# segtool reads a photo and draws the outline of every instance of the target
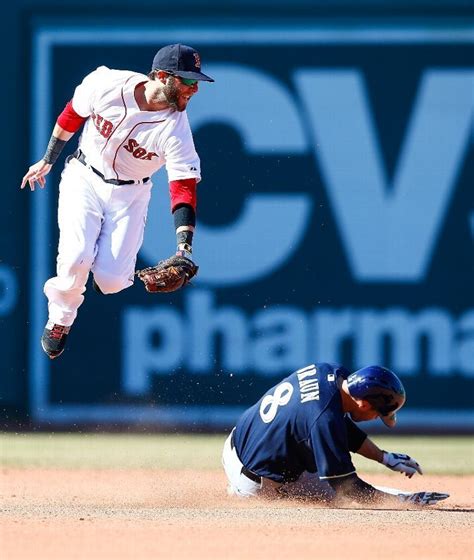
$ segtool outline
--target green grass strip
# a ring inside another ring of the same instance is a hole
[[[0,437],[0,467],[5,468],[9,467],[24,468],[38,467],[47,468],[96,468],[100,469],[113,468],[121,469],[130,468],[193,469],[204,470],[221,468],[220,456],[225,435],[208,435],[120,434],[60,433],[56,434],[34,433],[2,433]],[[474,474],[474,448],[471,438],[465,437],[405,436],[401,437],[385,436],[374,436],[373,440],[384,450],[409,454],[421,464],[426,474],[442,474],[451,475]],[[387,468],[354,454],[354,463],[360,472],[385,473]]]

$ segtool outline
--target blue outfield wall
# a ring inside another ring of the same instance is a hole
[[[0,267],[0,280],[4,287],[0,309],[29,310],[24,322],[26,390],[19,407],[34,426],[114,425],[220,429],[230,427],[243,410],[286,374],[314,361],[337,361],[353,369],[377,362],[396,370],[407,388],[408,402],[400,416],[400,429],[468,430],[473,428],[474,328],[474,169],[473,162],[474,68],[472,64],[474,25],[470,19],[377,18],[366,22],[339,19],[296,21],[286,19],[242,25],[226,20],[182,25],[176,20],[114,25],[89,21],[58,23],[45,17],[31,25],[31,81],[42,86],[30,90],[30,162],[41,158],[56,116],[86,73],[101,65],[147,72],[157,47],[173,42],[189,43],[201,51],[204,71],[216,78],[216,84],[202,84],[188,111],[202,165],[195,253],[201,271],[193,286],[173,295],[151,297],[138,284],[116,296],[101,297],[89,288],[63,357],[50,363],[38,343],[47,316],[42,284],[54,271],[58,235],[56,218],[57,186],[62,165],[55,166],[46,190],[30,193],[29,249],[21,266],[34,271],[28,294],[14,289],[11,266]],[[150,265],[175,250],[165,170],[154,176],[154,191],[138,267]],[[76,139],[65,150],[74,151]]]

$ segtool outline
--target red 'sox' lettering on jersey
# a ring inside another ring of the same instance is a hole
[[[128,144],[122,146],[137,159],[146,160],[151,160],[153,156],[157,156],[157,154],[153,152],[147,152],[147,150],[140,146],[138,142],[134,139],[129,139]]]

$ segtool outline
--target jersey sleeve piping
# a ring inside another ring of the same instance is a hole
[[[339,478],[343,478],[351,475],[356,473],[356,471],[354,470],[350,472],[349,473],[331,476],[319,476],[320,480],[333,479]]]

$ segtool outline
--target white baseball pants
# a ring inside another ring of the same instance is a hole
[[[58,222],[60,233],[57,262],[57,275],[46,282],[44,286],[44,292],[48,299],[49,321],[66,326],[71,326],[77,315],[77,310],[84,300],[83,296],[91,269],[96,283],[104,294],[116,293],[132,285],[137,255],[143,241],[144,229],[152,184],[150,180],[146,183],[116,186],[106,183],[91,170],[73,158],[66,166],[62,174],[59,189]]]
[[[243,465],[238,456],[235,448],[232,448],[231,442],[232,432],[225,441],[222,456],[222,463],[229,482],[228,489],[228,494],[243,497],[263,497],[268,498],[285,496],[291,498],[308,498],[327,501],[332,499],[335,494],[333,490],[325,480],[320,480],[317,473],[310,473],[306,471],[295,481],[281,484],[266,478],[262,477],[260,484],[250,479],[241,472]]]

